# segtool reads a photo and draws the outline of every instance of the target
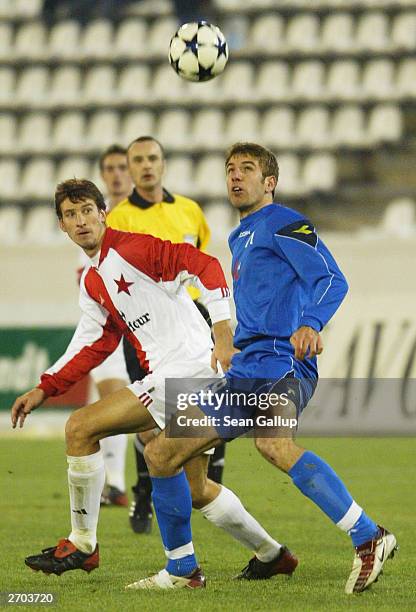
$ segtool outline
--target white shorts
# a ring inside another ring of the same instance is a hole
[[[108,356],[104,362],[90,372],[91,377],[95,384],[108,379],[117,379],[124,380],[127,384],[129,381],[129,376],[127,371],[123,348],[123,341],[122,339],[118,346],[112,354]]]
[[[165,378],[154,374],[150,374],[141,380],[127,386],[145,406],[161,430],[165,428],[166,409],[165,406],[166,399],[165,394]],[[217,375],[208,365],[201,369],[187,373],[185,378],[211,378],[222,377],[222,373]],[[214,454],[214,447],[203,454]],[[184,391],[182,384],[180,391]],[[186,372],[185,368],[182,372]]]

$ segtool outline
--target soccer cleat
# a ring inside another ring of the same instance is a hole
[[[160,572],[150,577],[142,579],[136,582],[130,584],[125,587],[126,589],[139,590],[161,590],[185,588],[191,589],[204,588],[206,585],[206,580],[201,568],[197,567],[191,575],[182,577],[169,574],[166,569],[161,570]]]
[[[261,562],[256,556],[251,559],[246,567],[237,575],[233,578],[240,580],[261,580],[268,579],[277,574],[285,574],[291,576],[298,564],[298,559],[291,553],[287,547],[283,546],[282,547],[277,556],[269,562]]]
[[[152,527],[152,522],[153,512],[150,497],[146,492],[136,492],[134,486],[132,489],[134,493],[134,500],[131,504],[129,514],[129,519],[131,527],[135,533],[142,534],[150,534]]]
[[[355,548],[355,553],[352,570],[345,587],[345,592],[348,594],[358,593],[363,591],[376,581],[382,572],[384,564],[389,558],[393,558],[395,552],[398,548],[395,536],[379,525],[379,531],[377,537]]]
[[[126,493],[122,491],[116,487],[110,485],[103,492],[101,496],[100,505],[103,506],[117,506],[128,507],[128,499]]]
[[[33,570],[37,571],[41,571],[46,574],[55,574],[59,576],[66,571],[70,570],[81,569],[89,573],[99,566],[99,550],[98,543],[93,553],[89,554],[84,553],[77,549],[72,542],[67,539],[61,539],[57,546],[43,549],[41,554],[30,556],[25,559],[25,564]]]

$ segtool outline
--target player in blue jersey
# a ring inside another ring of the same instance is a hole
[[[301,214],[274,202],[274,194],[278,178],[278,162],[271,152],[254,143],[238,143],[230,149],[226,158],[226,172],[229,201],[240,212],[241,224],[230,236],[230,246],[233,256],[234,295],[238,323],[234,341],[236,350],[225,378],[204,391],[197,404],[177,413],[166,430],[146,447],[146,458],[153,480],[163,479],[165,489],[159,491],[154,503],[165,547],[188,550],[191,542],[189,494],[180,469],[188,457],[222,439],[233,439],[248,429],[252,419],[257,450],[271,463],[290,476],[294,485],[323,511],[335,525],[350,535],[355,552],[352,570],[345,587],[346,593],[361,592],[377,579],[386,560],[394,554],[396,537],[375,523],[354,500],[339,477],[326,462],[314,453],[298,446],[294,440],[294,425],[314,392],[318,376],[316,357],[323,349],[320,332],[339,307],[347,291],[347,284],[333,257],[319,238],[312,223]],[[244,579],[270,578],[275,560],[265,563],[254,557],[238,577]],[[132,584],[132,588],[163,588],[160,574]],[[184,423],[188,425],[187,439],[177,438]],[[260,401],[249,404],[245,399],[253,395]],[[232,400],[234,391],[241,397],[236,406]],[[176,515],[174,510],[170,496],[174,496]]]

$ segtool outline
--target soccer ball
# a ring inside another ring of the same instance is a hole
[[[228,60],[228,48],[226,40],[220,29],[216,26],[204,21],[185,23],[176,32],[171,40],[169,48],[169,61],[175,72],[186,80],[200,82],[207,81],[222,73]]]

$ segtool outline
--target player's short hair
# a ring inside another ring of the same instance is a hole
[[[161,143],[155,138],[151,136],[145,135],[146,136],[142,136],[135,139],[131,142],[130,143],[127,148],[127,153],[133,145],[137,143],[151,141],[155,142],[160,148],[162,155],[162,159],[165,159],[165,151]]]
[[[226,153],[225,165],[226,167],[231,157],[238,155],[248,155],[258,160],[262,172],[263,178],[270,176],[274,176],[277,183],[279,176],[279,168],[277,159],[273,152],[263,146],[250,142],[239,142],[234,144],[228,149]]]
[[[99,167],[102,172],[104,165],[105,160],[108,156],[116,154],[126,156],[127,154],[127,149],[118,144],[114,144],[110,146],[100,155],[99,160]]]
[[[106,210],[106,206],[103,195],[94,183],[85,179],[79,179],[73,178],[59,183],[55,192],[55,207],[56,213],[59,219],[62,219],[61,205],[64,200],[67,199],[74,203],[81,202],[90,199],[94,201],[98,209],[104,211]]]

